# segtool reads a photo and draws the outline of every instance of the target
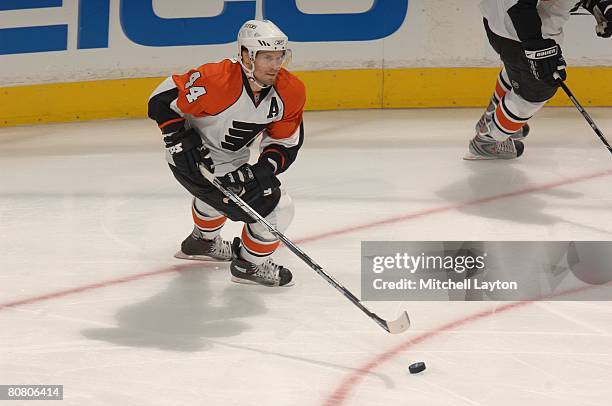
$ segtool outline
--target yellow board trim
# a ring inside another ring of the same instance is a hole
[[[372,108],[482,107],[487,103],[494,89],[498,68],[407,68],[403,69],[367,69],[311,71],[294,72],[305,82],[307,93],[306,110],[366,109]],[[157,77],[19,86],[0,88],[0,126],[6,126],[99,119],[145,117],[148,97],[152,91],[164,78]],[[612,67],[576,67],[568,69],[568,84],[584,106],[612,106]],[[547,104],[553,106],[567,106],[572,105],[561,91]]]

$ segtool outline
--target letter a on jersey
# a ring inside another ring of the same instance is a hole
[[[267,116],[268,119],[278,116],[279,112],[279,108],[278,103],[276,97],[272,97],[270,104],[270,108],[269,112]]]

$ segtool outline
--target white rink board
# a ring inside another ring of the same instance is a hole
[[[110,0],[110,16],[107,48],[77,49],[79,13],[77,0],[64,0],[61,7],[0,11],[0,28],[29,27],[47,25],[68,24],[66,51],[58,51],[0,55],[0,79],[4,86],[89,80],[162,76],[233,55],[237,52],[233,44],[157,47],[139,45],[126,38],[120,22],[120,0]],[[405,18],[398,30],[385,38],[376,40],[340,42],[293,42],[293,70],[311,70],[385,68],[498,66],[497,57],[486,42],[477,0],[410,0]],[[566,27],[566,41],[564,52],[570,65],[579,66],[612,66],[610,42],[596,37],[594,31],[595,20],[590,16],[573,16]],[[155,0],[152,6],[157,16],[167,18],[215,17],[223,9],[224,3],[220,0],[183,0],[179,2]],[[364,13],[372,7],[374,0],[338,0],[331,2],[320,0],[294,0],[301,11],[307,13]],[[263,0],[256,2],[256,16],[263,16]],[[304,27],[303,30],[315,30],[317,27]]]

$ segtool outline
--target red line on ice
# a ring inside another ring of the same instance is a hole
[[[52,299],[58,298],[87,291],[125,283],[167,273],[178,272],[189,265],[187,264],[182,264],[159,270],[126,276],[114,279],[103,281],[64,290],[49,293],[37,296],[0,304],[0,310]]]
[[[400,215],[372,222],[323,233],[304,238],[295,242],[302,243],[309,242],[352,232],[404,221],[411,220],[431,215],[477,205],[528,194],[552,189],[601,177],[612,175],[612,170],[604,171],[580,176],[518,190],[485,197],[477,198],[463,202]]]
[[[302,244],[366,229],[402,222],[462,208],[491,202],[546,190],[593,179],[612,175],[612,170],[599,172],[575,177],[505,193],[483,197],[455,204],[447,205],[392,217],[376,221],[330,231],[294,241]],[[62,297],[83,292],[122,284],[150,277],[179,271],[188,265],[178,265],[163,269],[99,282],[22,299],[0,304],[0,311],[6,309]]]
[[[592,286],[586,286],[569,290],[533,300],[508,303],[495,308],[483,311],[452,321],[414,337],[382,353],[375,356],[369,361],[351,373],[344,379],[324,402],[324,406],[340,406],[347,400],[352,390],[356,387],[362,378],[384,363],[396,357],[403,352],[423,342],[445,333],[477,321],[532,304],[540,300],[552,299],[594,289],[600,288],[604,286],[610,286],[610,282],[608,284]]]

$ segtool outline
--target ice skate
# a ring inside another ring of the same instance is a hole
[[[488,111],[484,113],[476,127],[476,134],[469,144],[469,154],[464,157],[465,160],[483,160],[506,159],[515,159],[522,155],[524,149],[524,145],[520,140],[510,137],[504,141],[498,141],[490,136],[490,130],[491,122],[489,116],[487,118]]]
[[[490,103],[486,110],[482,115],[475,127],[476,134],[479,134],[481,128],[485,128],[486,124],[491,123],[492,117],[495,111],[495,105],[492,103]],[[521,129],[515,133],[510,136],[510,138],[516,141],[524,139],[530,133],[530,128],[529,124],[525,123]]]
[[[291,271],[281,265],[274,263],[270,257],[264,262],[260,266],[245,260],[240,257],[240,250],[241,242],[240,238],[236,237],[232,245],[232,249],[235,253],[235,257],[230,265],[231,275],[231,280],[238,283],[251,284],[257,284],[272,287],[288,287],[294,284]]]
[[[183,259],[207,261],[232,261],[232,246],[230,242],[222,239],[220,235],[218,235],[212,240],[201,238],[197,230],[195,230],[181,243],[181,250],[174,255],[176,258]]]
[[[497,141],[488,135],[482,135],[478,134],[470,141],[469,148],[469,154],[464,157],[465,160],[475,160],[514,159],[520,157],[524,150],[524,144],[520,141],[509,138],[505,141],[501,142]]]

